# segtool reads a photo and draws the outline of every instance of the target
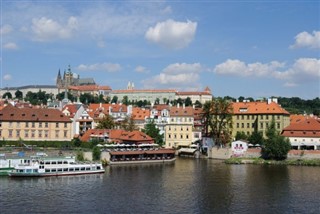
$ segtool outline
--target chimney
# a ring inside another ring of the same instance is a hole
[[[183,109],[185,109],[185,103],[183,103]]]
[[[177,108],[180,108],[180,104],[178,102],[177,104]]]

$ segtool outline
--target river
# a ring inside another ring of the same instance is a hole
[[[184,213],[273,213],[320,213],[320,184],[320,167],[245,165],[227,165],[217,160],[178,158],[175,164],[165,165],[158,164],[154,165],[114,166],[106,168],[106,173],[98,175],[89,175],[41,178],[18,178],[0,177],[0,214],[27,213],[121,213]]]

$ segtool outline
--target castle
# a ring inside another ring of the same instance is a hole
[[[59,91],[67,89],[71,86],[93,85],[97,85],[96,84],[93,78],[80,78],[80,75],[76,74],[71,71],[71,68],[69,64],[67,71],[64,71],[63,78],[61,74],[60,69],[59,69],[56,81],[56,85]]]

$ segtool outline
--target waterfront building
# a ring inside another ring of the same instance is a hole
[[[160,131],[159,133],[164,135],[165,138],[165,128],[170,118],[170,106],[165,104],[160,104],[158,105],[152,106],[150,113],[150,118],[147,120],[153,120],[156,126]]]
[[[146,123],[148,117],[149,119],[150,115],[150,110],[148,109],[136,107],[133,107],[132,110],[131,116],[130,116],[133,120],[136,127],[140,130],[142,130],[144,127]]]
[[[187,147],[191,145],[193,141],[193,124],[194,120],[193,116],[193,108],[191,107],[184,107],[186,106],[181,107],[178,105],[179,106],[175,106],[171,107],[169,112],[170,118],[168,121],[167,125],[165,127],[165,146],[166,148],[170,148]]]
[[[131,131],[127,131],[120,129],[91,129],[86,132],[80,139],[84,142],[89,142],[95,140],[102,142],[109,143],[128,144],[132,144],[136,145],[141,144],[150,144],[154,143],[154,141],[151,137],[146,134],[142,132],[137,130]]]
[[[9,104],[0,111],[0,135],[1,139],[10,140],[19,140],[21,139],[29,141],[45,141],[70,141],[72,138],[71,124],[71,120],[60,111],[56,109],[32,108],[18,108],[13,106]]]
[[[251,135],[255,131],[261,131],[265,138],[266,129],[273,119],[275,122],[275,126],[276,130],[280,132],[286,127],[290,124],[290,114],[278,104],[277,99],[273,98],[274,99],[268,99],[267,102],[263,101],[249,102],[246,101],[242,102],[232,102],[233,114],[232,118],[233,122],[233,130],[232,134],[234,138],[237,132],[243,132],[247,135]]]
[[[308,116],[304,116],[302,120],[300,116],[300,119],[298,121],[294,120],[289,126],[285,127],[281,133],[281,135],[287,137],[289,140],[293,149],[304,150],[304,149],[313,150],[320,150],[320,119],[318,118]]]

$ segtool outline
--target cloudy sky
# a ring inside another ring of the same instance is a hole
[[[306,99],[312,99],[320,96],[320,4],[319,0],[299,1],[225,1],[221,0],[211,1],[100,1],[71,1],[16,1],[2,0],[1,8],[1,87],[23,86],[33,84],[54,84],[59,69],[63,72],[70,65],[73,72],[84,78],[93,77],[99,85],[108,85],[115,89],[125,89],[129,81],[134,82],[135,89],[175,89],[183,91],[199,91],[209,86],[214,96],[252,97],[254,98],[276,96],[290,97],[297,96]]]

